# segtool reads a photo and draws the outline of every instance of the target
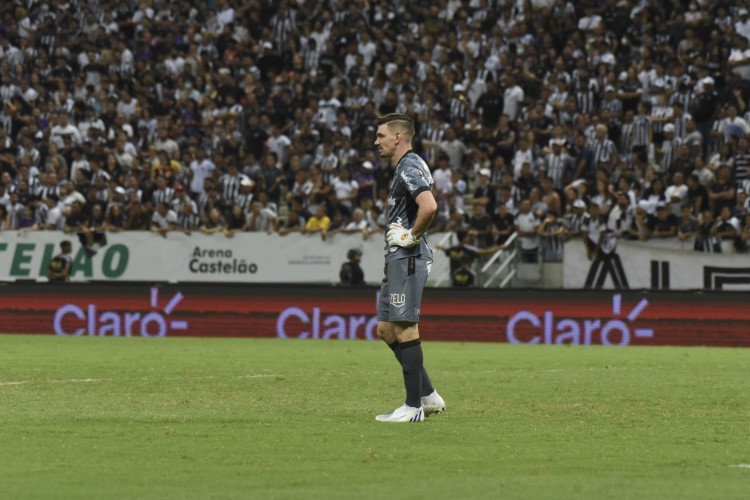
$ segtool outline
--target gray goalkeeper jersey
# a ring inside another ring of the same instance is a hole
[[[422,192],[432,190],[434,182],[428,166],[425,161],[411,150],[402,157],[397,165],[388,198],[387,220],[389,228],[391,223],[396,223],[407,229],[413,229],[419,207],[414,199]],[[418,245],[411,248],[404,248],[396,246],[388,248],[387,242],[384,249],[386,263],[408,257],[421,255],[431,259],[432,251],[423,235]]]

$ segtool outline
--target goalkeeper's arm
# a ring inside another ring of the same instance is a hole
[[[386,240],[389,246],[397,246],[405,248],[410,248],[419,244],[420,239],[429,226],[434,216],[436,209],[436,203],[432,194],[428,191],[423,191],[416,196],[415,200],[418,206],[418,209],[414,225],[411,229],[407,229],[396,223],[391,223],[386,234]]]
[[[427,190],[418,194],[415,200],[419,208],[416,217],[414,225],[411,231],[414,237],[418,239],[427,231],[434,217],[437,210],[437,203],[431,191]]]

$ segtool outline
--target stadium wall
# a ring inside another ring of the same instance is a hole
[[[376,340],[376,308],[378,288],[369,286],[353,288],[309,285],[305,286],[186,284],[155,286],[132,283],[51,284],[17,283],[0,286],[0,323],[2,332],[72,336],[211,337],[275,337],[289,339]],[[727,346],[750,347],[750,308],[746,308],[747,296],[741,293],[564,291],[455,289],[428,289],[422,307],[421,332],[429,340],[497,342],[539,344]]]
[[[231,239],[221,234],[208,235],[199,233],[188,235],[178,232],[169,233],[166,238],[156,233],[137,231],[107,233],[107,242],[93,258],[88,258],[76,234],[68,235],[58,232],[46,231],[21,234],[14,232],[0,232],[0,281],[35,280],[46,280],[47,265],[59,251],[59,242],[66,239],[73,243],[73,261],[71,281],[133,281],[174,283],[181,282],[290,283],[334,284],[339,282],[339,270],[350,248],[358,248],[364,253],[361,264],[368,284],[378,285],[383,278],[383,234],[374,234],[363,240],[362,234],[330,234],[324,241],[319,235],[248,233],[236,233]],[[448,259],[441,253],[436,252],[433,277],[448,272]],[[430,242],[439,242],[444,234],[430,235]]]
[[[358,248],[363,252],[362,264],[367,284],[378,286],[382,278],[383,260],[383,239],[380,233],[363,239],[361,235],[334,234],[323,240],[319,235],[247,233],[238,233],[230,238],[220,235],[169,233],[166,238],[154,233],[137,231],[107,234],[107,242],[93,258],[88,258],[76,235],[48,231],[23,233],[0,231],[0,281],[34,280],[45,281],[48,262],[59,252],[59,242],[66,238],[74,243],[71,280],[78,282],[103,281],[139,281],[149,283],[218,282],[266,284],[271,283],[336,284],[339,280],[339,271],[349,248]],[[549,280],[548,276],[559,274],[559,263],[545,264],[556,269],[544,269],[540,277],[517,283],[518,287],[582,289],[587,288],[603,289],[740,290],[750,291],[750,257],[746,254],[708,254],[692,251],[692,245],[671,239],[642,242],[622,241],[617,248],[619,266],[588,259],[581,240],[574,240],[565,244],[561,278]],[[448,257],[436,249],[428,286],[450,286]],[[429,234],[429,242],[434,248],[439,242],[456,243],[449,233]]]

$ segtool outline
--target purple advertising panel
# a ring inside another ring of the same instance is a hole
[[[156,286],[144,284],[61,284],[14,283],[0,287],[0,333],[54,334],[63,336],[226,337],[264,337],[349,340],[353,339],[376,340],[376,309],[378,288],[347,288],[324,286],[276,286],[187,284]],[[427,289],[421,309],[420,332],[424,338],[432,340],[498,342],[531,344],[737,346],[750,346],[750,310],[745,293],[635,292],[550,290],[487,290]]]

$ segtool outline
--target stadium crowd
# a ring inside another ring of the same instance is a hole
[[[524,259],[560,260],[564,240],[580,236],[593,254],[618,237],[646,240],[657,238],[694,239],[696,251],[720,252],[730,240],[738,252],[747,252],[750,233],[750,18],[742,0],[612,0],[577,2],[562,0],[215,0],[211,1],[109,0],[11,0],[0,4],[0,230],[61,230],[78,234],[90,248],[105,231],[150,230],[167,237],[170,231],[234,234],[239,231],[320,233],[324,237],[334,232],[382,232],[393,165],[384,164],[373,149],[377,115],[399,111],[413,116],[418,135],[413,147],[431,163],[439,209],[432,231],[461,231],[462,241],[483,249],[500,246],[517,230]]]

